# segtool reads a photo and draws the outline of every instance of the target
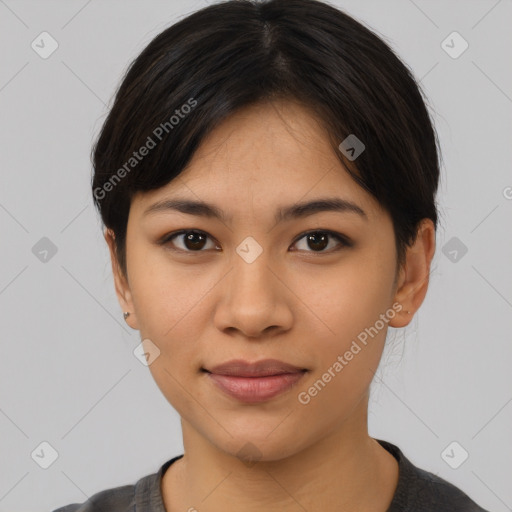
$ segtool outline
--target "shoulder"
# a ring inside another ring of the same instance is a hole
[[[415,466],[401,451],[398,447],[386,441],[378,440],[381,445],[394,455],[399,464],[399,482],[394,497],[388,512],[399,512],[411,510],[418,512],[488,512],[472,500],[468,495],[451,483],[432,473]]]
[[[99,510],[107,510],[110,512],[124,512],[133,508],[135,495],[135,485],[126,485],[120,487],[104,490],[93,495],[86,502],[66,505],[55,510],[52,512],[96,512]]]
[[[415,468],[415,477],[413,487],[416,495],[414,499],[419,510],[429,510],[457,512],[486,512],[465,493],[461,490],[449,482],[431,473],[419,468]]]
[[[172,463],[181,458],[183,453],[163,463],[157,472],[145,476],[141,478],[133,485],[126,485],[109,489],[96,493],[83,503],[70,504],[54,510],[53,512],[132,512],[136,510],[148,510],[163,511],[165,510],[160,489],[161,480],[163,475],[167,469]]]

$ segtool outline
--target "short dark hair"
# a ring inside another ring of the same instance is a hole
[[[439,179],[440,157],[438,137],[427,110],[425,94],[409,69],[382,38],[347,14],[325,2],[313,0],[231,0],[208,6],[182,19],[156,36],[130,65],[117,91],[114,102],[94,146],[92,188],[94,201],[105,226],[114,232],[117,258],[122,272],[126,275],[126,233],[131,200],[135,193],[164,187],[181,173],[202,141],[219,123],[242,107],[261,102],[286,99],[298,102],[311,110],[329,135],[332,147],[355,181],[375,198],[392,217],[397,253],[397,270],[404,264],[407,246],[415,240],[419,221],[430,217],[437,229],[438,217],[435,198]],[[364,143],[366,149],[354,160],[347,157],[338,147],[351,133]]]

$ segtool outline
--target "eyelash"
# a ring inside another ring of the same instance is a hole
[[[313,254],[328,254],[339,251],[343,248],[352,247],[353,243],[345,236],[339,233],[329,230],[315,229],[303,233],[298,236],[293,243],[294,245],[310,234],[325,234],[332,238],[336,239],[341,245],[340,247],[326,251],[325,250],[319,251],[304,251]],[[173,239],[181,235],[188,234],[196,234],[203,235],[212,240],[215,240],[210,235],[203,231],[192,229],[185,229],[187,230],[182,230],[165,235],[158,243],[161,245],[169,245]],[[173,247],[172,250],[184,253],[196,253],[205,252],[207,251],[202,249],[197,251],[187,250]]]

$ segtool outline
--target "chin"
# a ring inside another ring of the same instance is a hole
[[[284,430],[278,435],[275,431],[271,434],[259,432],[252,434],[248,432],[244,435],[235,435],[224,443],[219,444],[215,443],[218,449],[233,457],[237,458],[247,466],[250,467],[259,462],[271,462],[283,460],[296,454],[301,449],[299,441]]]

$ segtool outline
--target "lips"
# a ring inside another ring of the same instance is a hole
[[[267,359],[251,363],[244,360],[238,359],[229,361],[204,370],[210,373],[219,375],[245,377],[263,377],[275,375],[299,373],[307,369],[292,365],[276,359]]]
[[[274,359],[267,359],[252,363],[242,360],[233,360],[213,367],[208,370],[203,368],[209,378],[222,392],[239,401],[249,403],[258,403],[267,401],[289,390],[299,382],[308,370]]]

